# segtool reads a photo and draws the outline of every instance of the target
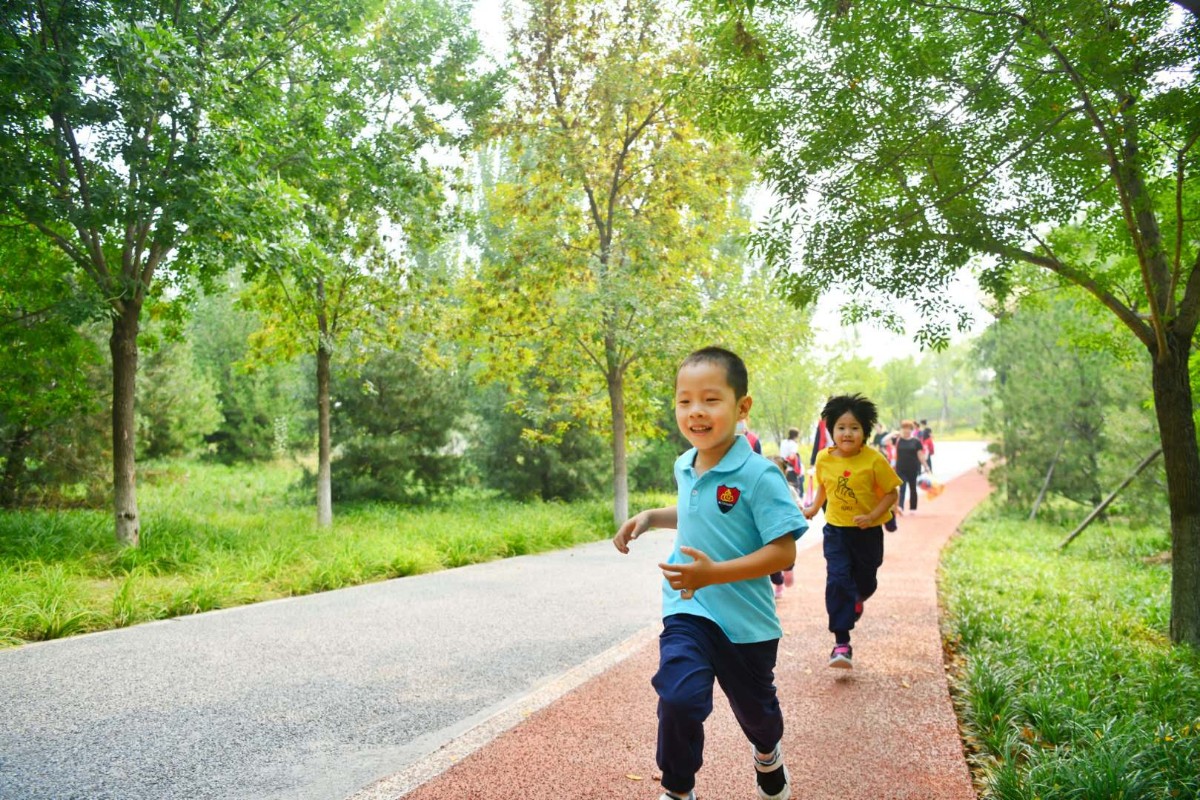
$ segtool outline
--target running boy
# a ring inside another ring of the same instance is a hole
[[[754,453],[746,439],[736,434],[737,422],[745,419],[752,406],[745,363],[729,350],[709,346],[688,356],[677,371],[675,394],[676,421],[681,433],[693,446],[674,463],[678,494],[677,505],[640,512],[620,526],[613,543],[621,553],[629,553],[629,544],[649,528],[677,528],[674,550],[662,568],[663,616],[659,669],[651,682],[659,695],[657,761],[662,772],[663,800],[694,800],[695,776],[702,765],[703,723],[711,712],[714,679],[719,682],[744,733],[751,743],[759,800],[788,800],[792,795],[780,748],[784,725],[773,680],[781,629],[767,576],[795,562],[795,541],[809,526],[791,497],[784,475],[770,461]]]
[[[830,655],[829,666],[846,669],[853,667],[850,632],[863,612],[863,604],[877,589],[877,571],[883,560],[883,525],[891,522],[900,479],[884,457],[872,448],[863,448],[878,417],[875,405],[859,394],[831,397],[821,412],[821,419],[830,432],[831,445],[817,453],[814,472],[817,488],[813,503],[803,509],[804,516],[810,520],[826,502],[823,548],[827,564],[826,604],[830,630],[835,636],[835,645]]]

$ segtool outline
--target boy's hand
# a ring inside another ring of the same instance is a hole
[[[649,515],[639,513],[621,525],[613,539],[613,543],[618,551],[624,554],[628,554],[629,550],[628,544],[637,538],[649,528]]]
[[[811,506],[806,506],[802,507],[802,514],[806,519],[811,520],[815,516],[818,511],[816,504]]]
[[[862,515],[858,515],[853,518],[853,521],[858,528],[863,529],[871,527],[875,519],[872,515],[864,514]]]
[[[692,562],[684,564],[673,564],[659,563],[664,577],[672,588],[680,590],[682,599],[691,599],[699,588],[709,585],[708,575],[714,565],[711,559],[706,553],[694,548],[684,546],[679,549],[681,553],[692,558]]]

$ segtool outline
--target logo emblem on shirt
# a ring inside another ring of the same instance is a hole
[[[736,488],[720,485],[717,489],[717,502],[721,512],[726,513],[732,509],[737,502],[740,496],[740,490]]]

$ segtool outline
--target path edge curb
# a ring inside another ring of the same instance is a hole
[[[529,717],[590,680],[625,660],[657,638],[662,625],[656,622],[643,628],[624,640],[523,695],[491,716],[404,769],[370,784],[344,800],[399,800],[491,742]]]

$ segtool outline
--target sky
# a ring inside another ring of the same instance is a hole
[[[899,336],[872,326],[861,325],[850,328],[842,326],[840,318],[840,298],[833,296],[819,298],[813,317],[813,323],[818,332],[817,340],[827,342],[831,350],[838,350],[855,344],[870,343],[872,359],[878,364],[897,358],[908,356],[919,359],[922,353],[913,338],[920,321],[915,311],[905,312],[907,335]],[[499,61],[504,59],[506,51],[505,26],[503,18],[503,0],[477,0],[472,15],[472,20],[488,52]],[[952,336],[953,343],[978,335],[992,319],[980,303],[980,290],[972,275],[962,274],[954,281],[950,290],[951,299],[966,308],[975,320],[972,328],[965,334],[955,332]],[[752,201],[756,218],[764,217],[772,201],[767,193],[759,190]],[[906,308],[902,302],[895,307],[902,309]]]

